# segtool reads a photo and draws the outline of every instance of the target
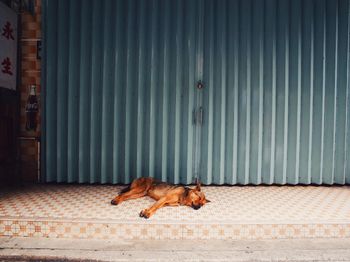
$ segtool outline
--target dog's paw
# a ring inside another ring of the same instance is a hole
[[[118,201],[117,201],[114,199],[112,199],[111,202],[112,205],[118,205]]]
[[[148,213],[146,210],[142,210],[139,215],[139,216],[144,218],[147,219],[150,217],[149,211]]]

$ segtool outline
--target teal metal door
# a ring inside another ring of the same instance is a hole
[[[202,181],[207,184],[311,184],[342,184],[350,182],[349,155],[349,28],[349,1],[338,0],[264,0],[214,1],[206,0],[204,10],[203,82],[205,87],[200,91],[202,98],[203,121],[200,142],[201,151],[199,174]]]
[[[349,91],[350,62],[349,57],[349,0],[127,0],[49,0],[43,2],[43,39],[44,43],[43,86],[43,164],[44,182],[127,183],[140,176],[151,176],[165,181],[188,184],[198,177],[206,184],[342,184],[350,182]]]
[[[189,183],[193,181],[195,146],[195,127],[193,123],[193,111],[196,101],[194,88],[198,73],[197,62],[199,58],[198,49],[200,31],[199,22],[202,18],[198,10],[201,1],[170,1],[156,0],[150,1],[98,0],[88,1],[51,0],[43,2],[44,14],[44,27],[45,61],[43,83],[45,87],[44,110],[44,160],[45,182],[130,183],[135,177],[150,176],[175,183]]]

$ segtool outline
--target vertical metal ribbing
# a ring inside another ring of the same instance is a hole
[[[323,23],[323,37],[322,41],[323,45],[323,54],[322,75],[322,108],[321,137],[321,143],[320,172],[319,183],[321,184],[323,180],[323,170],[324,150],[324,135],[325,115],[325,100],[326,80],[326,8],[325,6],[326,4],[324,0],[323,7],[324,14]]]
[[[67,1],[63,0],[58,2],[58,10],[60,17],[58,24],[58,40],[57,49],[58,53],[57,55],[58,59],[57,70],[57,121],[56,126],[58,127],[57,134],[57,182],[62,182],[67,181],[67,131],[67,109],[68,81],[67,77],[69,75],[67,71],[68,57],[68,33],[67,29],[69,24],[69,6]]]
[[[270,170],[269,179],[267,182],[268,184],[272,184],[275,178],[275,163],[276,141],[276,105],[277,107],[276,100],[276,95],[277,97],[276,88],[276,82],[277,78],[276,69],[276,55],[277,49],[276,51],[277,23],[277,7],[275,6],[274,12],[275,10],[274,18],[275,18],[272,35],[272,74],[271,72],[272,78],[272,107],[271,114],[272,112],[271,121],[271,147],[270,166]],[[274,5],[277,5],[277,2],[275,0]]]
[[[155,155],[153,156],[154,160],[150,159],[150,163],[149,172],[154,172],[153,176],[157,178],[157,179],[161,179],[162,173],[162,122],[163,97],[164,99],[163,92],[165,87],[163,85],[163,71],[164,73],[163,57],[164,29],[164,6],[163,1],[158,1],[158,0],[154,3],[158,6],[153,20],[152,21],[153,25],[155,26],[153,35],[152,40],[155,45],[153,52],[154,52],[154,63],[155,67],[153,70],[154,74],[155,74],[153,79],[155,86],[152,90],[152,95],[150,103],[151,110],[150,117],[154,118],[152,121],[152,125],[154,125],[154,135],[150,134],[151,138],[150,139],[150,152]]]
[[[322,179],[323,183],[332,184],[334,180],[332,172],[334,148],[334,125],[333,121],[334,115],[334,102],[336,86],[334,86],[334,79],[337,77],[334,75],[335,61],[335,52],[337,48],[335,46],[334,38],[336,35],[335,29],[335,25],[336,19],[334,15],[336,10],[334,3],[334,1],[330,1],[326,0],[326,41],[326,50],[325,55],[326,59],[325,70],[325,86],[324,109],[324,130],[323,141],[324,145],[323,160],[323,173],[324,177]]]
[[[262,168],[263,146],[263,121],[264,113],[263,115],[264,109],[264,88],[263,84],[264,66],[264,21],[263,16],[265,11],[263,2],[261,2],[261,6],[258,6],[259,12],[259,18],[260,26],[258,31],[260,32],[259,36],[259,82],[258,80],[259,86],[259,128],[258,132],[259,136],[258,143],[258,150],[257,179],[255,183],[260,184],[262,180]]]
[[[72,2],[68,2],[69,8],[69,12],[68,17],[70,18],[68,24],[68,58],[67,71],[70,73],[67,73],[67,82],[68,86],[67,91],[67,117],[66,121],[67,143],[67,150],[66,154],[67,158],[67,168],[66,173],[68,182],[73,182],[74,172],[73,174],[75,155],[74,148],[75,138],[73,134],[76,127],[74,127],[75,122],[74,121],[75,114],[74,101],[73,102],[74,97],[73,95],[75,90],[77,87],[76,83],[74,83],[74,73],[77,75],[75,71],[75,52],[75,47],[74,43],[76,39],[75,34],[76,16],[76,5]],[[76,4],[79,1],[75,1]]]
[[[336,118],[334,140],[335,138],[334,167],[334,183],[339,184],[344,184],[346,177],[344,173],[344,168],[346,165],[345,155],[347,139],[346,138],[347,126],[346,113],[347,81],[348,72],[347,69],[347,56],[343,55],[343,54],[347,53],[348,47],[348,1],[338,1],[337,12],[337,24],[338,29],[337,38],[337,71],[335,71],[337,84],[336,107]]]
[[[181,122],[183,126],[181,130],[182,143],[180,161],[180,171],[181,177],[180,179],[181,183],[192,183],[195,175],[194,170],[194,142],[195,144],[194,135],[195,130],[193,123],[193,110],[195,102],[195,90],[196,66],[196,26],[198,23],[198,14],[201,12],[195,7],[200,4],[195,1],[185,1],[183,25],[184,29],[184,35],[185,37],[183,43],[184,56],[183,87],[183,106],[181,111],[182,117]]]
[[[103,5],[98,1],[93,0],[93,18],[92,32],[93,38],[91,54],[92,56],[92,72],[93,72],[91,81],[92,85],[91,96],[91,124],[90,128],[91,132],[90,159],[91,159],[90,172],[90,183],[100,182],[101,158],[101,94],[100,87],[102,75],[103,70],[101,56],[102,58],[102,51],[100,47],[103,45],[103,32],[99,29],[103,27],[102,17]]]
[[[219,24],[222,25],[220,35],[220,40],[221,46],[219,47],[220,51],[221,69],[221,73],[220,77],[221,83],[220,90],[221,88],[221,108],[220,113],[221,117],[220,122],[220,163],[219,176],[217,182],[219,184],[223,184],[225,176],[225,146],[227,137],[226,136],[226,113],[227,109],[226,104],[226,93],[227,84],[226,80],[227,74],[226,67],[227,69],[226,52],[227,54],[226,39],[226,34],[227,30],[226,27],[227,23],[226,12],[226,2],[222,0],[223,1],[218,2],[219,6],[218,10],[223,11],[218,14],[219,18]]]
[[[137,12],[138,22],[137,28],[138,30],[138,39],[137,56],[138,60],[137,81],[138,94],[137,99],[137,142],[136,165],[136,177],[138,178],[142,176],[142,163],[142,158],[146,156],[143,155],[144,151],[143,149],[144,145],[144,120],[145,116],[144,112],[145,88],[145,81],[146,83],[145,74],[145,54],[146,50],[145,45],[146,36],[145,5],[145,1],[140,1]]]
[[[286,21],[287,21],[284,26],[285,26],[284,44],[285,48],[284,67],[285,68],[284,75],[285,79],[284,86],[284,93],[285,97],[284,106],[284,122],[283,155],[283,173],[282,184],[286,183],[287,179],[287,170],[288,148],[288,117],[289,111],[288,113],[289,103],[289,57],[289,29],[290,17],[289,8],[286,8],[285,12],[287,12],[287,13],[283,15],[286,15]]]
[[[299,181],[300,167],[300,146],[301,140],[300,136],[301,130],[301,99],[302,92],[301,88],[302,74],[301,67],[302,67],[301,63],[302,57],[301,58],[302,48],[302,26],[301,22],[302,18],[302,6],[301,8],[302,3],[301,0],[297,2],[298,4],[298,9],[297,11],[298,15],[296,23],[297,23],[298,34],[297,41],[297,118],[296,133],[297,131],[296,138],[296,145],[295,162],[296,160],[295,167],[294,182],[296,185]]]
[[[177,12],[176,29],[176,67],[175,86],[176,90],[175,99],[175,132],[174,151],[175,149],[174,156],[175,156],[174,161],[174,174],[173,183],[179,183],[180,175],[180,148],[181,118],[181,104],[182,100],[181,97],[181,93],[183,86],[182,80],[183,72],[183,64],[182,66],[183,59],[182,55],[183,31],[182,16],[183,18],[183,2],[178,0],[176,8]]]
[[[92,11],[90,7],[93,1],[89,0],[81,7],[81,13],[80,26],[81,30],[80,37],[80,74],[79,72],[80,78],[79,93],[80,102],[79,103],[79,150],[78,183],[84,183],[88,182],[90,163],[89,151],[90,143],[90,120],[89,115],[91,114],[90,109],[91,85],[90,79],[91,71],[91,58],[90,54],[92,38],[91,36],[92,18]]]
[[[121,128],[123,121],[122,114],[124,106],[122,102],[123,100],[123,87],[124,85],[122,81],[123,77],[122,71],[124,67],[123,62],[125,53],[123,49],[124,48],[123,44],[124,38],[120,40],[119,35],[123,35],[123,31],[125,20],[125,10],[124,0],[118,0],[115,5],[116,23],[115,32],[116,52],[114,60],[115,67],[114,70],[114,93],[113,102],[114,100],[113,113],[114,118],[113,127],[113,168],[112,183],[116,183],[121,182],[120,175],[123,171],[121,162],[123,162],[122,160],[123,142],[121,138],[123,137]]]
[[[349,96],[350,90],[350,1],[348,1],[347,4],[348,17],[347,18],[348,23],[347,24],[347,41],[346,70],[347,74],[346,75],[346,98],[345,105],[346,103],[345,110],[346,114],[345,115],[345,141],[344,152],[345,158],[344,171],[345,183],[350,183],[350,163],[349,158],[350,144],[349,142],[350,138],[350,134],[349,129],[350,121],[349,116],[350,116],[349,112],[350,94]]]
[[[168,173],[168,123],[167,123],[169,111],[169,80],[170,64],[169,65],[170,52],[170,5],[169,1],[164,1],[164,25],[163,30],[164,40],[162,50],[163,48],[163,68],[164,68],[162,77],[163,93],[162,119],[162,173],[161,177],[162,181],[167,181]]]
[[[201,153],[203,164],[206,165],[206,176],[203,180],[208,184],[212,184],[213,170],[213,133],[214,125],[213,121],[214,93],[214,64],[214,32],[213,28],[214,24],[214,6],[212,2],[209,2],[209,4],[207,12],[209,12],[206,21],[207,32],[206,36],[210,36],[208,40],[206,37],[205,41],[209,41],[209,45],[206,50],[209,52],[205,58],[208,65],[208,69],[207,76],[208,80],[206,86],[206,96],[205,100],[207,101],[206,109],[206,113],[207,125],[206,136],[203,136],[204,142],[206,146],[205,149],[206,150],[205,154]]]
[[[315,64],[314,55],[314,36],[315,38],[314,29],[314,8],[313,3],[311,0],[310,9],[310,18],[309,16],[310,22],[310,29],[311,33],[310,40],[310,99],[309,106],[310,104],[309,113],[309,134],[308,153],[308,157],[307,178],[307,183],[311,183],[312,173],[312,153],[313,129],[314,99],[314,62]]]
[[[300,36],[302,32],[300,30],[301,28],[300,23],[301,19],[300,14],[300,1],[289,1],[289,38],[288,53],[289,57],[288,84],[288,125],[286,128],[288,129],[287,144],[287,183],[293,184],[297,184],[298,180],[300,143],[300,132],[301,88],[301,75],[300,77],[301,67],[300,59],[301,53],[301,47]]]
[[[322,179],[325,184],[333,184],[334,182],[333,164],[335,150],[334,135],[335,129],[334,122],[336,106],[335,102],[337,91],[337,82],[338,78],[334,71],[337,69],[337,51],[338,49],[336,40],[338,28],[337,23],[337,1],[326,1],[326,20],[327,18],[326,27],[326,60],[327,60],[325,73],[326,75],[325,102],[324,145],[323,170],[324,178]]]
[[[188,97],[188,105],[187,110],[184,114],[187,118],[187,123],[184,119],[185,130],[187,130],[187,142],[184,141],[184,146],[183,150],[186,152],[186,156],[182,156],[182,159],[186,161],[186,163],[183,167],[187,172],[181,172],[182,176],[181,180],[183,184],[184,183],[189,184],[193,182],[193,176],[195,176],[195,172],[194,168],[196,167],[195,160],[195,129],[193,121],[193,110],[195,106],[195,87],[196,71],[195,73],[196,65],[196,27],[197,23],[193,23],[193,18],[196,22],[199,19],[198,14],[200,13],[199,6],[197,10],[198,2],[196,1],[190,1],[188,7],[185,19],[185,24],[188,24],[188,26],[185,30],[186,40],[187,40],[184,44],[185,56],[189,57],[187,58],[187,64],[188,68],[187,75],[187,79],[185,76],[184,83],[185,88],[184,92]]]
[[[150,176],[149,172],[150,148],[150,127],[151,123],[150,118],[151,85],[151,73],[152,67],[151,62],[152,42],[152,29],[151,25],[153,12],[152,2],[146,3],[139,3],[136,0],[136,9],[140,11],[137,13],[145,13],[141,16],[145,17],[142,22],[140,15],[136,15],[137,22],[135,26],[138,32],[135,37],[136,38],[135,42],[137,43],[141,42],[138,46],[136,43],[135,60],[136,66],[139,69],[134,73],[139,76],[140,83],[136,80],[134,84],[137,91],[138,92],[132,95],[134,96],[133,100],[139,100],[141,105],[140,109],[137,113],[137,118],[141,123],[141,128],[137,127],[138,123],[135,125],[136,133],[140,133],[140,137],[139,144],[143,145],[139,148],[137,144],[133,149],[132,154],[139,155],[137,158],[141,167],[139,175],[142,176]],[[137,55],[137,50],[139,46],[139,50],[143,56],[142,60],[143,64],[142,65],[140,55]],[[138,8],[141,4],[143,7]]]
[[[263,55],[263,70],[260,74],[264,73],[262,77],[263,93],[263,97],[259,100],[262,100],[262,108],[259,109],[259,113],[263,115],[261,117],[263,122],[262,131],[262,157],[261,183],[267,184],[271,184],[273,180],[275,164],[275,134],[276,112],[275,106],[276,104],[276,71],[276,25],[277,25],[276,18],[276,4],[275,0],[269,0],[264,3],[263,12],[264,25],[260,34],[264,33],[263,42],[263,47],[262,51]],[[259,93],[259,99],[261,96]]]
[[[284,153],[283,145],[284,123],[283,118],[284,114],[281,105],[284,104],[284,59],[284,26],[283,24],[285,16],[282,15],[283,7],[283,1],[276,1],[276,104],[277,108],[276,109],[275,140],[275,174],[273,182],[279,184],[283,183],[283,165]]]
[[[249,183],[258,184],[261,182],[262,162],[262,129],[263,119],[262,114],[263,102],[263,98],[261,95],[261,88],[263,84],[263,44],[264,36],[263,38],[264,25],[263,14],[264,10],[263,1],[259,1],[252,4],[251,11],[251,44],[250,48],[251,64],[251,73],[250,90],[251,97],[249,106],[251,107],[250,120],[250,132],[249,136],[250,142],[249,170]]]
[[[337,76],[334,70],[337,69],[337,42],[334,40],[337,39],[337,32],[338,28],[337,23],[337,7],[336,2],[332,1],[326,1],[326,12],[327,16],[326,31],[327,31],[326,38],[326,43],[327,47],[326,52],[326,57],[327,61],[326,65],[326,69],[325,106],[325,111],[324,116],[325,121],[324,130],[324,159],[323,172],[325,176],[322,181],[327,184],[331,184],[334,183],[334,175],[333,171],[334,163],[333,164],[335,147],[334,132],[335,132],[334,123],[336,111],[335,112],[336,106],[335,102],[337,91]]]
[[[110,32],[115,30],[115,17],[112,12],[114,9],[114,1],[106,0],[104,8],[104,18],[103,25],[104,31],[103,58],[103,62],[102,87],[102,117],[101,115],[102,124],[101,137],[102,135],[101,144],[101,183],[105,183],[111,180],[111,174],[113,169],[112,154],[113,150],[111,146],[111,138],[113,137],[112,130],[114,119],[112,117],[114,89],[109,87],[115,85],[112,71],[115,66],[114,62],[115,52],[115,40]]]
[[[246,148],[245,141],[246,113],[246,73],[246,68],[247,58],[245,53],[247,52],[247,39],[246,34],[250,33],[247,29],[246,25],[249,23],[247,21],[248,17],[246,7],[247,1],[238,1],[239,19],[239,23],[237,40],[239,48],[238,57],[238,111],[238,128],[237,137],[238,135],[237,144],[237,183],[241,184],[245,184],[245,155],[246,157],[245,148]]]
[[[207,150],[202,150],[203,128],[199,127],[196,123],[196,113],[199,106],[203,104],[203,100],[205,93],[201,90],[196,89],[194,93],[193,102],[192,119],[194,127],[193,129],[194,139],[194,147],[192,155],[193,157],[193,168],[192,182],[197,179],[201,179],[201,182],[206,182],[206,175],[205,168],[203,168],[207,161],[203,161],[203,153]],[[204,45],[206,37],[204,33],[204,27],[205,22],[204,18],[206,13],[206,1],[201,1],[197,1],[198,6],[198,10],[196,23],[195,44],[195,63],[196,63],[194,67],[195,71],[195,80],[193,83],[195,89],[196,87],[197,81],[201,80],[202,82],[204,79]],[[209,83],[205,83],[207,89]],[[204,116],[208,115],[205,111]]]
[[[214,91],[217,87],[214,79],[215,75],[214,74],[215,70],[214,66],[215,54],[215,43],[214,41],[215,37],[214,24],[214,18],[215,14],[214,11],[214,6],[213,4],[210,13],[211,16],[210,19],[209,29],[211,37],[210,39],[211,43],[209,47],[210,57],[208,62],[209,64],[209,72],[207,72],[209,75],[208,90],[207,95],[208,93],[208,103],[207,107],[208,115],[208,148],[207,169],[207,183],[213,183],[213,171],[214,165],[213,161],[214,153],[214,99]]]
[[[156,113],[157,94],[156,89],[158,85],[157,78],[157,74],[159,69],[158,64],[158,53],[157,28],[157,20],[159,11],[158,10],[159,6],[155,0],[153,0],[152,5],[151,28],[151,36],[150,34],[151,40],[150,42],[151,46],[151,51],[150,57],[151,55],[150,68],[151,72],[150,77],[150,120],[149,135],[150,133],[149,142],[149,176],[154,177],[155,175],[155,166],[156,128]]]
[[[80,65],[79,61],[80,35],[81,30],[80,25],[80,18],[81,12],[79,9],[80,1],[69,2],[70,9],[69,38],[69,55],[68,68],[69,72],[68,79],[68,127],[67,125],[68,133],[68,141],[67,178],[68,182],[78,182],[78,158],[79,154],[78,151],[79,147],[78,143],[79,139],[79,115],[76,113],[79,112],[80,94],[79,95],[80,78],[79,80]]]
[[[336,150],[336,138],[337,130],[336,126],[337,120],[337,105],[338,83],[338,44],[339,38],[338,34],[339,26],[338,15],[339,17],[338,6],[338,1],[335,1],[334,6],[335,4],[335,36],[334,43],[335,47],[334,54],[334,99],[333,104],[334,102],[333,108],[334,112],[333,113],[333,138],[332,136],[333,141],[332,146],[333,144],[332,157],[331,180],[331,184],[333,184],[335,180],[335,164],[336,158],[335,160]]]
[[[187,142],[187,154],[186,163],[187,171],[184,183],[189,184],[193,182],[193,177],[195,174],[194,165],[195,167],[194,147],[195,147],[194,143],[195,129],[193,123],[193,109],[195,105],[194,103],[195,79],[196,75],[195,71],[196,55],[196,23],[191,22],[188,28],[188,32],[189,36],[187,43],[186,50],[189,55],[188,66],[189,66],[188,75],[188,82],[184,84],[188,86],[188,101],[187,124],[187,133],[188,137]],[[189,14],[194,14],[195,12],[196,6],[198,3],[194,1],[189,1]],[[198,20],[198,13],[195,19]],[[187,19],[191,18],[188,14]],[[191,20],[186,20],[189,22]]]
[[[175,160],[175,151],[176,115],[176,83],[177,73],[176,69],[177,59],[177,28],[177,19],[178,21],[177,14],[178,13],[177,6],[177,1],[170,1],[170,14],[169,29],[171,33],[169,35],[169,64],[168,62],[169,69],[167,78],[168,80],[167,84],[169,89],[167,92],[168,109],[166,118],[166,122],[169,127],[167,135],[168,139],[166,142],[167,144],[167,181],[174,182]]]
[[[313,2],[313,8],[314,12],[313,16],[314,40],[314,62],[313,66],[314,70],[313,72],[314,76],[313,79],[314,83],[313,90],[313,99],[312,126],[313,124],[312,133],[312,150],[311,154],[312,164],[311,183],[321,184],[321,179],[320,175],[322,171],[321,169],[322,155],[322,136],[323,124],[322,120],[323,106],[324,72],[323,73],[324,63],[324,2]]]
[[[132,134],[132,121],[134,117],[132,113],[133,108],[133,101],[132,96],[133,96],[134,70],[134,65],[135,39],[134,35],[135,21],[134,13],[135,9],[135,1],[128,1],[127,12],[127,41],[126,45],[127,49],[126,66],[126,94],[125,117],[125,123],[126,127],[125,134],[125,166],[124,183],[129,183],[133,180],[132,173],[132,167],[133,163],[132,148],[133,139]]]
[[[46,103],[47,97],[47,90],[41,90],[41,123],[40,121],[41,127],[41,138],[42,138],[39,149],[41,153],[40,156],[40,166],[41,174],[39,182],[44,183],[47,177],[47,161],[46,157],[47,151],[47,133],[46,118],[47,112],[46,114],[47,107]],[[42,34],[41,34],[43,41],[43,45],[42,54],[43,58],[47,57],[47,51],[45,47],[46,45],[46,37],[47,25],[42,23],[40,27]],[[46,77],[47,73],[46,67],[46,63],[44,58],[41,63],[42,76],[40,80],[40,86],[47,86],[47,81]],[[46,22],[47,8],[47,2],[44,0],[42,2],[42,20]]]
[[[246,74],[246,109],[245,142],[245,168],[244,179],[243,184],[249,184],[250,166],[250,154],[251,150],[250,146],[250,142],[251,136],[250,138],[251,114],[251,33],[252,30],[251,25],[252,16],[251,13],[252,5],[251,1],[247,1],[246,11],[248,16],[247,23],[247,37],[246,41],[247,47],[247,51]]]
[[[57,31],[58,27],[57,18],[58,9],[56,1],[47,1],[49,0],[43,2],[43,19],[48,22],[44,23],[43,24],[45,31],[43,37],[45,37],[43,47],[44,47],[45,63],[48,66],[42,71],[46,73],[43,77],[45,86],[50,88],[44,88],[45,95],[45,104],[44,121],[43,125],[45,130],[44,134],[46,139],[46,147],[44,152],[46,153],[45,160],[46,158],[45,180],[48,182],[52,182],[57,180],[58,161],[57,152],[57,109],[58,108],[57,101],[57,72],[58,60],[57,53],[53,50],[58,50]],[[48,19],[49,16],[52,19]]]
[[[233,32],[235,37],[233,37],[233,60],[233,74],[234,78],[233,82],[234,94],[233,93],[234,98],[233,103],[234,103],[233,110],[234,110],[233,115],[233,144],[232,167],[232,182],[234,185],[237,181],[238,161],[238,115],[239,117],[238,110],[238,98],[239,94],[238,90],[239,76],[239,42],[238,38],[239,34],[239,20],[240,22],[239,2],[234,0],[234,5],[229,6],[233,6],[234,13],[232,22],[234,27]],[[231,5],[232,1],[229,1]]]

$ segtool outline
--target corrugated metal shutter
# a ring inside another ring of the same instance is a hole
[[[72,182],[128,183],[135,177],[150,176],[176,183],[190,183],[197,174],[205,184],[290,183],[344,184],[350,182],[349,149],[349,25],[349,0],[300,0],[182,1],[178,0],[82,1],[55,1],[44,1],[44,68],[43,83],[45,87],[44,110],[44,163],[45,181]],[[195,88],[197,80],[203,80],[204,88],[200,90]],[[203,124],[197,119],[201,108],[203,115]]]
[[[192,182],[194,127],[192,123],[192,112],[195,100],[193,87],[196,79],[197,54],[196,49],[198,34],[197,22],[199,18],[197,10],[198,1],[77,1],[62,0],[58,1],[45,1],[44,6],[46,72],[44,78],[46,85],[45,109],[46,155],[45,180],[63,182],[96,182],[129,183],[133,178],[143,176],[152,176],[177,183],[188,183]]]
[[[349,137],[349,42],[349,1],[276,0],[262,1],[207,1],[205,6],[204,65],[204,81],[208,85],[203,91],[204,124],[201,142],[201,177],[206,183],[253,184],[270,183],[285,184],[309,183],[328,184],[350,182],[350,173],[348,161]]]

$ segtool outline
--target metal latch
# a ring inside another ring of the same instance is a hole
[[[201,125],[203,125],[203,107],[199,107],[199,109],[198,110],[194,109],[193,112],[193,124],[198,125],[196,124]]]

